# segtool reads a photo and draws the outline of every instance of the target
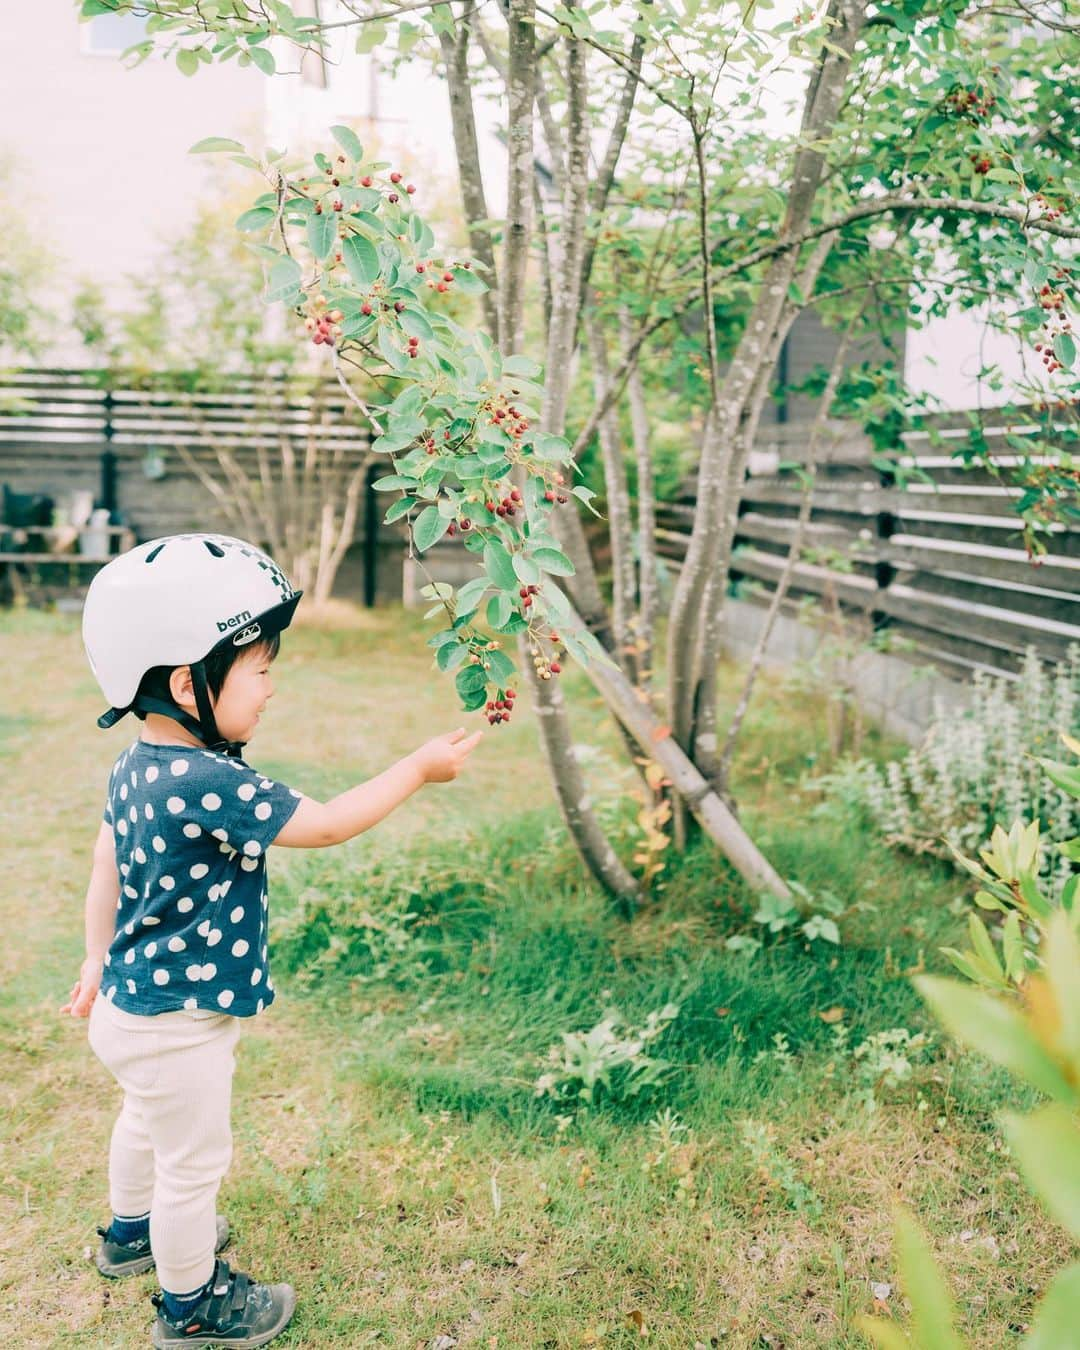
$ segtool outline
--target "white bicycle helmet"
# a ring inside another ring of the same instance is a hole
[[[264,552],[241,540],[220,534],[192,533],[155,539],[137,546],[108,563],[94,577],[84,605],[82,629],[84,644],[94,674],[111,708],[97,720],[100,727],[109,727],[128,713],[160,712],[179,721],[210,747],[238,754],[239,747],[224,742],[218,733],[208,692],[204,660],[217,648],[243,645],[278,634],[289,624],[302,593],[294,590],[279,566]],[[152,668],[190,665],[199,717],[195,719],[171,702],[137,693],[144,676]]]

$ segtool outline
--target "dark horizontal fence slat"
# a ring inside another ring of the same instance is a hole
[[[1023,491],[1012,482],[1027,466],[1054,467],[1080,445],[1076,425],[1019,408],[984,412],[975,434],[988,462],[966,466],[956,453],[971,444],[972,418],[967,414],[943,415],[883,450],[845,423],[829,422],[816,446],[812,507],[789,583],[792,600],[815,596],[855,614],[873,617],[875,625],[913,643],[917,653],[953,674],[983,667],[1013,672],[1029,643],[1051,660],[1062,659],[1071,643],[1080,641],[1080,530],[1056,524],[1039,534],[1048,551],[1036,567],[1027,554],[1018,504]],[[779,468],[781,461],[805,462],[811,443],[810,423],[766,427],[756,440],[742,494],[731,571],[768,596],[784,570],[805,492],[796,473]],[[682,483],[675,500],[658,505],[658,553],[677,567],[684,557],[697,506],[693,474]]]
[[[73,492],[91,490],[98,500],[103,480],[103,455],[108,451],[115,466],[118,509],[143,539],[194,527],[228,528],[219,506],[190,466],[211,474],[228,490],[228,481],[217,460],[217,450],[224,450],[242,474],[258,481],[267,467],[276,492],[284,482],[283,450],[290,450],[296,466],[297,490],[311,436],[339,471],[362,463],[369,451],[369,429],[335,382],[262,377],[224,377],[214,389],[189,392],[162,378],[136,384],[101,371],[36,368],[0,375],[0,480],[18,492],[48,494],[62,508]],[[148,477],[143,468],[148,450],[163,456],[165,477]],[[356,529],[364,531],[362,511]]]

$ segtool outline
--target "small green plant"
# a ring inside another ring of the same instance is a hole
[[[981,908],[1006,912],[1002,962],[984,925],[975,920],[972,952],[946,952],[970,982],[922,975],[914,981],[936,1014],[955,1037],[999,1064],[1050,1100],[1031,1114],[1004,1113],[1000,1121],[1020,1171],[1053,1218],[1080,1241],[1080,943],[1074,906],[1077,890],[1076,873],[1064,884],[1060,905],[1052,904],[1039,888],[1039,826],[1017,823],[1007,832],[1000,830],[981,853],[985,868],[965,858],[960,861],[983,882]],[[882,1319],[864,1319],[863,1328],[881,1350],[916,1347],[920,1350],[962,1350],[963,1342],[955,1331],[955,1311],[948,1290],[914,1221],[902,1212],[896,1223],[900,1266],[912,1311],[911,1334]],[[1056,1350],[1075,1343],[1080,1309],[1080,1262],[1074,1262],[1053,1278],[1023,1344],[1026,1350]],[[1080,800],[1080,766],[1040,761],[1057,786],[1074,800]],[[1080,837],[1057,843],[1058,851],[1070,864],[1080,859]],[[1031,928],[1031,949],[1024,946],[1019,931],[1022,921]],[[1080,742],[1067,735],[1062,738],[1072,752],[1080,755]]]
[[[578,1101],[586,1106],[594,1105],[600,1092],[612,1100],[628,1100],[655,1086],[670,1076],[673,1065],[646,1052],[646,1048],[663,1034],[679,1013],[679,1006],[670,1002],[661,1009],[649,1012],[642,1026],[634,1028],[616,1011],[612,1010],[587,1032],[562,1033],[561,1043],[550,1047],[543,1061],[551,1067],[534,1081],[535,1097],[549,1096],[559,1101]]]
[[[859,1089],[858,1094],[868,1112],[877,1111],[883,1094],[897,1088],[910,1079],[917,1064],[924,1059],[932,1045],[932,1038],[926,1033],[912,1033],[905,1028],[893,1028],[874,1033],[858,1044],[852,1051],[852,1063]]]
[[[812,1187],[800,1180],[795,1165],[776,1144],[774,1127],[756,1120],[748,1119],[742,1123],[740,1131],[743,1144],[755,1166],[758,1177],[771,1189],[779,1192],[791,1209],[809,1219],[818,1219],[822,1213],[822,1203]]]
[[[786,933],[800,933],[809,944],[820,940],[837,946],[842,939],[837,920],[848,912],[848,908],[831,890],[825,889],[815,894],[796,880],[788,878],[787,882],[793,898],[787,899],[763,892],[751,919],[766,933],[774,937]],[[761,939],[751,933],[741,933],[730,936],[725,943],[727,950],[757,952],[763,944]]]
[[[1044,773],[1039,754],[1060,735],[1080,735],[1080,645],[1072,644],[1065,660],[1052,667],[1041,662],[1034,648],[1028,648],[1017,680],[976,673],[969,688],[966,708],[960,713],[937,700],[933,717],[921,745],[881,768],[866,759],[851,759],[811,782],[827,794],[823,810],[855,810],[874,823],[889,844],[918,853],[926,852],[954,860],[978,847],[997,828],[1015,821],[1042,831],[1049,842],[1062,843],[1080,831],[1080,803],[1053,772]],[[1039,857],[1035,878],[1056,898],[1070,879],[1070,857],[1047,850]]]

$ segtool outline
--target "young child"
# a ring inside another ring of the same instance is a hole
[[[156,1268],[163,1293],[155,1297],[154,1347],[264,1345],[284,1330],[296,1306],[291,1285],[257,1283],[215,1255],[229,1242],[229,1223],[214,1210],[219,1186],[231,1160],[230,1108],[234,1055],[242,1020],[263,1012],[275,996],[268,965],[266,851],[270,843],[311,849],[340,843],[374,826],[424,784],[454,780],[481,736],[458,731],[432,739],[376,777],[323,804],[261,774],[240,756],[274,690],[269,668],[300,598],[272,559],[247,543],[217,534],[188,534],[150,541],[111,561],[93,580],[85,606],[82,632],[91,666],[111,707],[98,721],[105,728],[131,711],[144,722],[141,734],[114,763],[86,901],[86,957],[64,1013],[89,1018],[90,1047],[123,1088],[123,1104],[112,1134],[108,1165],[112,1221],[104,1230],[96,1264],[104,1276],[123,1277]]]

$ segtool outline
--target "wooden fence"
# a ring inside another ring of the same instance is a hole
[[[314,394],[300,385],[234,377],[214,392],[179,394],[167,388],[107,382],[93,372],[38,369],[0,374],[0,480],[19,492],[45,492],[60,505],[76,491],[91,489],[100,504],[120,513],[142,539],[193,528],[220,528],[222,523],[212,498],[185,464],[177,448],[182,445],[206,469],[216,468],[215,445],[228,448],[243,472],[259,474],[259,451],[272,461],[286,441],[301,461],[309,434],[318,434],[322,448],[359,461],[368,450],[369,436],[355,409],[336,385],[328,384]]]
[[[342,465],[360,464],[370,448],[367,426],[333,380],[316,388],[304,383],[229,377],[214,392],[180,393],[157,382],[128,381],[87,370],[35,369],[0,372],[0,483],[19,493],[43,493],[53,498],[59,517],[76,494],[89,492],[142,539],[193,529],[231,529],[221,509],[184,454],[225,483],[216,448],[227,448],[239,474],[265,482],[269,492],[280,471],[282,449],[288,446],[301,464],[310,435],[317,434],[321,450]],[[370,490],[358,514],[353,544],[341,572],[341,588],[370,602],[401,597],[401,528],[381,526],[382,504]],[[61,577],[87,572],[73,553]],[[385,471],[374,465],[370,478]]]
[[[908,435],[898,449],[901,464],[926,476],[903,488],[876,467],[869,438],[833,423],[820,451],[811,517],[790,590],[792,601],[825,595],[912,643],[917,651],[953,674],[981,666],[1012,671],[1028,643],[1055,661],[1080,637],[1080,529],[1055,528],[1046,559],[1034,567],[1022,547],[1014,496],[988,469],[965,469],[950,451],[967,433],[968,417],[956,414],[933,423],[944,444],[932,444],[930,431]],[[19,492],[46,492],[60,504],[80,488],[121,516],[143,539],[196,527],[221,528],[213,500],[178,455],[179,444],[210,467],[216,444],[228,445],[244,472],[258,474],[260,453],[271,459],[285,439],[299,455],[314,425],[325,446],[347,457],[361,457],[368,449],[368,432],[340,390],[326,385],[318,395],[283,383],[268,403],[264,385],[236,377],[217,392],[178,396],[166,389],[107,384],[86,371],[34,370],[0,376],[0,482]],[[763,430],[741,498],[734,577],[755,581],[767,596],[782,571],[801,499],[799,481],[779,462],[805,460],[810,425],[789,422]],[[373,492],[358,517],[357,539],[364,541],[364,592],[372,600],[377,570],[380,595],[401,595],[401,538],[397,528],[380,526],[382,503]],[[658,508],[660,553],[677,565],[683,556],[695,506],[694,483],[688,480],[678,500]],[[1007,421],[987,413],[982,428],[989,450],[1002,468],[1016,461],[1037,425],[1020,410]],[[148,451],[164,454],[165,476],[148,477]],[[1060,448],[1074,445],[1069,427],[1060,428]]]
[[[908,640],[921,656],[955,676],[982,666],[1011,672],[1030,643],[1048,660],[1061,660],[1070,644],[1080,642],[1080,528],[1054,527],[1045,557],[1036,567],[1025,553],[1016,508],[1017,493],[984,467],[967,468],[951,453],[968,435],[968,417],[959,413],[936,419],[931,430],[906,435],[896,454],[900,465],[926,476],[903,487],[884,468],[868,437],[833,422],[815,459],[818,466],[807,529],[788,592],[793,605],[805,597],[833,597],[844,610],[865,615],[874,627]],[[809,423],[769,427],[755,447],[740,506],[733,576],[755,580],[766,598],[775,590],[794,534],[802,493],[796,472],[778,469],[782,461],[806,463]],[[1007,420],[994,413],[983,414],[981,429],[995,464],[1004,469],[1022,459],[1024,438],[1036,435],[1037,423],[1015,409]],[[659,508],[659,549],[676,566],[683,556],[695,509],[695,484],[690,479],[677,501]],[[1056,435],[1057,453],[1076,444],[1073,428],[1060,426]]]

